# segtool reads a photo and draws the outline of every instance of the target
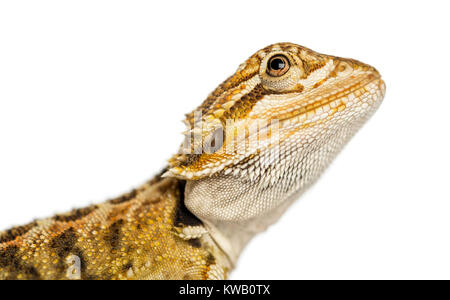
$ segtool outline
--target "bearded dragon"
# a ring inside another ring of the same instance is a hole
[[[252,237],[277,221],[290,204],[316,180],[330,162],[361,126],[376,110],[384,97],[385,85],[376,69],[356,60],[320,54],[307,48],[290,43],[278,43],[258,51],[239,66],[236,72],[216,88],[198,108],[186,116],[187,131],[185,141],[160,174],[138,188],[116,199],[24,225],[0,233],[0,279],[225,279],[234,267],[242,250]]]

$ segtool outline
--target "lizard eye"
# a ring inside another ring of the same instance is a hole
[[[268,60],[267,67],[267,74],[274,77],[278,77],[283,75],[289,70],[290,66],[289,61],[285,56],[281,55],[276,55],[274,56]]]

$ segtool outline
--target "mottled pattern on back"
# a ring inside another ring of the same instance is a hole
[[[102,204],[75,210],[71,213],[33,222],[29,225],[11,229],[0,234],[0,279],[206,279],[211,275],[224,276],[224,270],[217,267],[213,247],[202,238],[186,240],[178,237],[183,227],[202,224],[185,209],[182,201],[185,183],[176,179],[158,177],[134,191],[121,197]],[[77,262],[80,270],[76,269]]]

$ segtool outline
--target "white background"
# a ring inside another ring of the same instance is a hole
[[[373,118],[354,138],[315,186],[290,208],[284,217],[266,232],[254,239],[244,252],[231,279],[413,279],[450,278],[449,116],[450,112],[449,79],[449,11],[446,1],[203,1],[59,1],[1,1],[0,7],[0,229],[116,196],[143,182],[160,170],[182,141],[183,117],[200,103],[215,86],[234,72],[238,65],[257,50],[271,43],[287,41],[303,45],[323,53],[355,58],[374,66],[382,73],[387,85],[385,101]]]

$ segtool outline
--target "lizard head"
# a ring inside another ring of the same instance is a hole
[[[248,228],[248,222],[252,222],[253,231],[260,231],[278,218],[293,198],[301,192],[316,179],[342,147],[379,105],[384,95],[385,86],[378,72],[373,67],[355,60],[320,54],[304,47],[289,43],[279,43],[267,47],[257,52],[239,66],[236,72],[216,88],[199,107],[186,116],[186,138],[178,153],[169,160],[170,170],[164,175],[187,180],[186,206],[202,220],[217,227],[221,224],[234,224],[240,228]]]

